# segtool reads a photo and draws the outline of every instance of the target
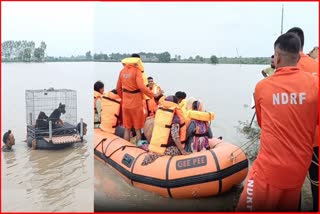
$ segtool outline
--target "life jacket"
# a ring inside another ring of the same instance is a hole
[[[144,71],[144,65],[141,59],[137,57],[127,57],[129,58],[124,58],[121,62],[124,66],[129,65],[134,65],[136,66],[141,70],[142,74],[143,81],[145,85],[148,83],[147,76],[145,72]],[[145,95],[143,95],[144,100],[146,100],[148,97]],[[136,93],[137,93],[141,91],[137,91]],[[144,109],[145,111],[147,110],[145,109]]]
[[[108,94],[104,94],[101,99],[101,121],[100,128],[104,131],[109,132],[114,134],[115,133],[115,129],[118,124],[119,115],[120,111],[120,105],[121,99],[119,95],[115,94],[110,91]]]
[[[183,99],[179,104],[179,106],[183,111],[186,110],[186,103],[187,99]]]
[[[146,101],[147,115],[148,116],[154,116],[157,110],[158,106],[154,98],[149,98],[149,97],[145,95],[147,97]],[[160,91],[160,87],[156,84],[154,82],[154,84],[151,90],[152,90],[153,93],[156,94]]]
[[[215,116],[216,115],[212,112],[205,112],[201,111],[189,110],[188,113],[188,118],[190,118],[192,120],[196,120],[208,122],[214,120]]]
[[[132,65],[132,64],[137,66],[142,72],[144,71],[144,67],[143,63],[141,59],[137,57],[127,57],[129,58],[124,58],[121,62],[124,66],[127,65]]]
[[[179,134],[181,143],[184,143],[186,139],[186,127],[184,117],[182,112],[178,105],[172,102],[166,101],[165,102],[164,97],[162,97],[159,101],[160,105],[156,113],[155,117],[154,124],[151,141],[149,146],[149,150],[156,153],[160,154],[164,154],[165,151],[168,144],[169,137],[171,132],[171,127],[174,116],[175,115],[177,115],[180,121],[180,127]]]
[[[179,106],[183,113],[185,118],[186,127],[188,127],[190,123],[190,118],[188,118],[188,111],[190,110],[187,110],[187,99],[183,99],[179,104]]]
[[[94,122],[95,120],[94,124],[97,125],[95,124],[100,124],[101,119],[99,117],[99,121],[96,121],[97,113],[98,113],[97,110],[96,106],[96,102],[99,98],[100,100],[102,95],[100,94],[102,93],[100,93],[96,91],[94,91]]]

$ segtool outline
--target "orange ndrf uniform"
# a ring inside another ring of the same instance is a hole
[[[307,55],[302,52],[300,52],[300,58],[298,62],[297,67],[306,72],[308,72],[312,74],[318,78],[319,74],[319,66],[318,62],[314,60],[314,59]],[[318,145],[318,127],[317,125],[314,141],[314,147],[317,147]]]
[[[124,66],[119,75],[117,86],[117,91],[122,100],[122,108],[123,126],[127,129],[133,128],[138,129],[143,128],[145,120],[143,109],[143,93],[150,97],[153,97],[153,93],[146,87],[143,81],[141,70],[135,65],[130,64]]]
[[[277,69],[274,75],[262,80],[256,85],[254,97],[255,97],[257,119],[258,123],[261,128],[260,149],[259,153],[249,173],[245,187],[240,197],[237,210],[242,211],[292,211],[298,209],[300,191],[304,181],[311,161],[312,153],[312,144],[316,126],[318,122],[318,83],[315,78],[311,74],[302,71],[296,67],[283,67]]]

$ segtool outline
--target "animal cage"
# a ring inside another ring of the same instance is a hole
[[[30,139],[39,139],[50,136],[49,137],[51,141],[52,136],[60,136],[77,134],[77,130],[76,126],[77,120],[77,98],[76,91],[68,89],[60,89],[48,88],[50,89],[38,90],[26,90],[25,94],[26,98],[26,110],[27,132],[27,137]],[[61,120],[64,123],[62,124],[56,122]]]
[[[60,103],[65,105],[65,114],[61,114],[60,119],[65,123],[75,126],[77,123],[77,95],[75,90],[65,89],[60,89],[48,88],[50,89],[36,90],[26,90],[25,94],[26,104],[26,118],[27,126],[36,126],[36,121],[40,113],[43,112],[49,117],[54,110],[58,108]]]

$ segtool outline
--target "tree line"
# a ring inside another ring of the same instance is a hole
[[[33,41],[25,41],[27,40],[17,41],[10,40],[8,41],[4,41],[2,44],[2,61],[17,61],[17,62],[21,61],[25,62],[38,61],[44,61],[45,59],[46,43],[42,41],[38,47],[35,46],[35,42]]]
[[[86,61],[109,62],[119,62],[126,57],[130,57],[131,53],[113,53],[109,54],[100,52],[101,53],[92,53],[91,51],[87,51],[84,55],[73,56],[67,57],[55,57],[46,55],[46,51],[47,45],[43,40],[37,48],[34,41],[28,41],[24,40],[20,41],[11,41],[4,41],[2,44],[2,62],[42,62],[75,61]],[[270,64],[270,57],[236,57],[232,58],[228,57],[218,57],[212,54],[210,58],[206,58],[199,55],[189,57],[182,60],[181,55],[172,56],[168,51],[160,53],[144,52],[137,53],[140,55],[143,62],[164,63],[195,63],[218,64]]]

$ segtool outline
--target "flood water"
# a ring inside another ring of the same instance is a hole
[[[216,119],[210,124],[215,136],[223,136],[224,140],[240,145],[247,140],[237,132],[238,121],[250,121],[254,113],[250,108],[251,100],[255,85],[262,78],[261,71],[267,65],[219,65],[197,64],[151,64],[146,63],[145,68],[146,74],[153,77],[155,82],[163,89],[166,95],[173,95],[177,91],[185,91],[188,97],[193,97],[201,99],[204,102],[206,110],[215,112]],[[233,211],[239,196],[240,189],[235,188],[231,191],[222,195],[214,197],[195,199],[177,199],[165,198],[147,191],[133,187],[123,179],[110,167],[94,159],[95,189],[95,210],[98,211]],[[96,79],[105,82],[105,91],[115,88],[119,73],[122,67],[121,63],[95,63],[95,70]]]
[[[120,63],[96,63],[90,62],[62,63],[12,63],[2,64],[2,134],[9,129],[13,130],[16,140],[13,153],[1,153],[2,174],[2,211],[94,211],[158,211],[232,211],[239,197],[239,188],[235,188],[229,192],[219,196],[206,198],[180,200],[167,198],[133,187],[125,182],[114,170],[101,162],[93,159],[93,131],[92,86],[96,80],[102,80],[105,84],[105,91],[115,88],[117,79],[122,66]],[[145,70],[148,76],[152,76],[168,96],[180,90],[203,101],[207,110],[215,112],[216,117],[211,126],[215,136],[222,136],[225,140],[241,146],[247,140],[237,132],[238,121],[250,121],[254,112],[250,109],[251,99],[255,84],[262,78],[261,71],[266,65],[218,65],[196,64],[151,64],[145,63]],[[26,135],[25,90],[43,89],[53,87],[57,89],[72,89],[77,91],[77,122],[82,118],[88,125],[88,132],[85,138],[86,142],[78,144],[70,148],[57,151],[31,150],[24,142]],[[310,210],[310,193],[303,201],[304,210]]]
[[[14,148],[14,152],[6,153],[2,153],[2,211],[93,211],[93,163],[92,148],[93,132],[92,125],[92,105],[93,63],[85,63],[22,63],[2,64],[2,133],[6,132],[9,128],[13,131],[16,141]],[[77,121],[83,118],[84,122],[88,124],[88,132],[83,143],[79,143],[67,149],[54,151],[36,150],[31,150],[24,141],[26,137],[25,90],[46,89],[50,87],[57,89],[72,89],[77,91]]]

